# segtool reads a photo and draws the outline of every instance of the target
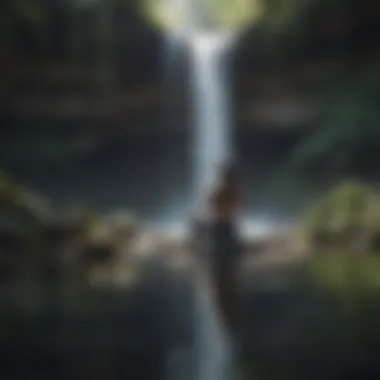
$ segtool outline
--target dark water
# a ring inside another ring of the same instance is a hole
[[[152,221],[175,221],[184,219],[191,199],[193,171],[192,141],[191,132],[187,131],[161,133],[157,132],[133,134],[120,133],[112,137],[103,130],[97,133],[91,132],[97,143],[96,147],[83,155],[75,155],[69,148],[64,158],[56,162],[49,158],[49,152],[63,147],[59,136],[56,145],[49,143],[49,138],[58,138],[51,132],[38,132],[45,137],[45,142],[35,149],[41,157],[38,162],[26,155],[25,146],[30,150],[32,137],[18,136],[16,147],[12,153],[2,155],[1,167],[12,174],[15,179],[46,196],[59,205],[68,204],[85,204],[101,210],[124,209],[131,210],[143,218]],[[286,217],[297,212],[297,206],[288,204],[281,198],[281,189],[268,190],[268,181],[279,169],[284,161],[290,156],[300,136],[288,132],[246,131],[235,134],[235,145],[246,190],[246,213],[248,217],[274,219]],[[14,156],[18,156],[18,161],[13,160]],[[3,141],[10,137],[5,136]]]

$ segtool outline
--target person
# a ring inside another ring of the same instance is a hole
[[[219,178],[219,182],[211,194],[209,199],[211,216],[210,220],[209,243],[211,262],[212,281],[214,282],[217,301],[218,305],[227,328],[231,332],[237,328],[239,316],[238,287],[238,267],[241,251],[241,247],[237,229],[238,216],[242,206],[242,193],[238,173],[235,165],[229,163],[222,166]]]

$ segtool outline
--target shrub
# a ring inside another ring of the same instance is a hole
[[[320,248],[337,247],[350,250],[363,251],[375,251],[379,250],[380,226],[380,197],[376,190],[356,182],[347,182],[334,189],[325,197],[316,202],[304,219],[303,226],[310,248]]]

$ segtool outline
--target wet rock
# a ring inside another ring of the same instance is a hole
[[[107,264],[111,262],[115,259],[117,252],[115,248],[112,244],[108,243],[90,243],[85,245],[83,249],[82,254],[84,259],[87,263],[98,264]]]

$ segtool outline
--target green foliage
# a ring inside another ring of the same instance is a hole
[[[80,132],[72,135],[68,135],[37,133],[21,135],[19,134],[11,134],[4,136],[0,142],[0,160],[6,165],[18,165],[23,168],[26,164],[31,169],[44,169],[49,168],[53,170],[60,166],[70,165],[71,164],[97,149],[105,141],[95,135],[88,135]]]
[[[4,173],[0,173],[0,212],[8,212],[13,213],[17,216],[29,226],[31,222],[34,224],[39,224],[49,217],[51,212],[47,202],[32,192],[16,184]]]
[[[377,67],[366,66],[355,74],[343,75],[321,90],[316,107],[319,113],[318,125],[314,133],[304,141],[300,143],[290,161],[289,170],[304,181],[308,182],[321,180],[325,181],[355,170],[360,171],[380,157],[380,111],[378,105],[378,100],[380,92],[380,73]],[[280,61],[282,53],[287,54],[293,47],[299,50],[307,46],[312,35],[318,36],[320,32],[325,33],[327,38],[329,25],[334,24],[334,18],[346,17],[353,22],[352,29],[359,28],[353,21],[356,16],[354,11],[363,8],[363,15],[359,17],[358,24],[365,22],[365,15],[368,10],[370,2],[365,0],[362,6],[350,0],[275,0],[268,2],[263,23],[267,32],[272,38],[273,47]],[[329,16],[326,27],[324,32],[325,15]]]
[[[305,232],[312,246],[316,247],[323,246],[337,246],[343,249],[346,248],[368,250],[370,251],[380,249],[378,240],[380,236],[380,197],[377,191],[373,189],[356,182],[347,182],[337,187],[329,194],[315,203],[311,210],[304,219],[303,224]]]
[[[23,195],[23,191],[14,184],[5,173],[0,173],[0,203],[2,207],[11,207],[19,205],[21,201]]]
[[[266,22],[273,28],[279,31],[285,32],[288,30],[301,32],[310,21],[311,17],[319,10],[338,3],[341,0],[278,0],[270,1],[266,0]]]
[[[355,255],[348,255],[344,249],[333,249],[325,251],[323,255],[319,254],[313,255],[310,260],[309,264],[314,285],[320,288],[331,291],[341,296],[343,296],[350,301],[351,307],[355,307],[354,303],[361,300],[356,296],[366,294],[379,294],[380,290],[380,258],[375,255],[363,255],[363,252],[359,252]]]
[[[22,30],[26,30],[30,33],[34,33],[38,31],[43,24],[45,19],[45,13],[41,0],[3,0],[0,9],[0,59],[4,58],[11,51],[20,31]]]
[[[243,27],[258,20],[261,16],[263,12],[263,0],[233,0],[235,1],[227,0],[209,0],[208,4],[209,14],[212,15],[211,19],[211,23],[219,28],[234,29]]]
[[[187,19],[193,15],[193,21],[200,22],[205,29],[238,29],[245,26],[249,23],[259,19],[263,12],[263,0],[207,0],[198,2],[189,2],[190,10],[176,9],[170,1],[164,0],[159,1],[155,0],[143,0],[142,4],[143,12],[157,25],[166,29],[171,29],[180,27]]]
[[[380,72],[376,69],[363,73],[359,73],[357,77],[337,84],[322,94],[319,106],[321,117],[320,125],[314,134],[300,145],[296,150],[290,165],[300,174],[305,174],[313,169],[313,174],[323,172],[325,176],[334,177],[343,173],[359,162],[370,165],[380,148],[380,111],[378,105],[378,97],[380,93]],[[367,162],[364,157],[368,157]]]

